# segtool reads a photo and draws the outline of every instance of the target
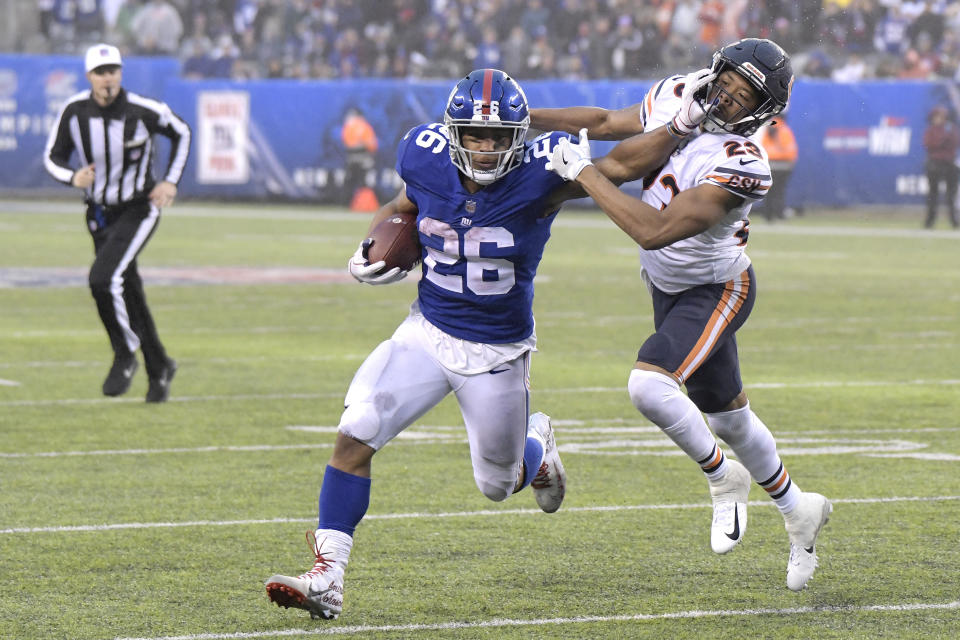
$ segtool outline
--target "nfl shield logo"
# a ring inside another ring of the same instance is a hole
[[[477,202],[473,200],[467,200],[465,204],[465,209],[467,213],[472,214],[476,212]]]

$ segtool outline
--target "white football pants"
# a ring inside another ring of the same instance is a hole
[[[494,501],[503,501],[513,492],[522,460],[526,436],[529,408],[529,352],[485,372],[472,375],[460,375],[442,366],[411,336],[398,333],[375,348],[358,369],[348,390],[339,427],[341,432],[378,450],[438,403],[452,391],[456,396],[466,427],[476,485],[485,496]]]

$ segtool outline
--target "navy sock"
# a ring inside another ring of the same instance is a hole
[[[327,464],[319,498],[318,529],[334,529],[352,536],[356,527],[366,513],[369,503],[371,480],[342,471]]]
[[[536,475],[542,462],[544,451],[543,445],[535,438],[528,436],[526,440],[523,457],[525,468],[525,475],[521,489],[529,485]]]

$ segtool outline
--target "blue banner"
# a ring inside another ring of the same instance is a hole
[[[65,101],[74,94],[89,88],[85,75],[81,56],[41,56],[0,54],[0,191],[48,188],[57,185],[44,169],[42,157],[47,138]],[[151,58],[130,58],[124,60],[123,83],[127,89],[151,97],[162,96],[168,80],[179,75],[179,64],[176,60]]]
[[[170,59],[132,58],[124,60],[124,86],[138,93],[165,101],[190,124],[194,134],[191,157],[180,187],[180,196],[210,198],[286,199],[345,203],[344,183],[347,155],[339,136],[347,109],[358,108],[372,125],[379,141],[374,166],[364,177],[382,199],[392,197],[399,185],[393,168],[396,145],[405,132],[418,123],[440,120],[453,81],[419,81],[392,79],[317,81],[266,80],[249,82],[185,80],[179,77],[179,62]],[[950,104],[944,87],[930,82],[864,82],[851,85],[798,79],[787,119],[796,134],[800,156],[787,192],[788,205],[920,204],[925,192],[923,134],[928,110],[936,103]],[[41,157],[47,136],[65,99],[88,86],[79,57],[0,55],[0,192],[62,189],[44,172]],[[620,108],[640,101],[652,83],[637,81],[557,81],[522,82],[531,106],[546,107],[589,105]],[[614,143],[594,141],[594,154],[603,155]],[[635,193],[640,187],[635,183],[624,188]]]

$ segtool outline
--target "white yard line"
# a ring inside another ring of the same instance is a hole
[[[541,627],[549,625],[562,625],[619,622],[638,622],[681,619],[733,618],[834,613],[891,613],[926,610],[951,610],[960,608],[960,601],[934,603],[914,603],[832,606],[814,606],[782,608],[706,610],[692,610],[647,614],[643,613],[599,616],[585,616],[554,618],[514,619],[495,619],[470,622],[445,622],[399,625],[369,625],[347,626],[307,629],[285,629],[273,631],[241,632],[219,634],[213,633],[157,637],[119,638],[115,640],[231,640],[276,637],[311,636],[347,636],[383,632],[411,632],[491,628],[526,627]]]
[[[325,362],[337,360],[361,360],[367,356],[366,352],[356,354],[320,355],[276,356],[263,355],[259,356],[235,357],[226,358],[216,357],[197,359],[177,359],[182,364],[230,364],[264,362]],[[104,360],[77,361],[69,361],[42,360],[38,361],[12,362],[0,362],[0,369],[37,368],[83,368],[104,366]]]
[[[797,389],[886,387],[909,386],[960,386],[960,379],[915,379],[895,381],[819,381],[801,382],[762,382],[744,385],[746,389],[790,390]],[[346,392],[342,391],[322,393],[280,394],[251,394],[188,396],[172,396],[168,402],[177,403],[247,400],[270,400],[299,399],[303,400],[340,397]],[[10,407],[23,406],[27,407],[69,405],[97,405],[123,403],[143,403],[140,398],[96,398],[0,401],[0,407]],[[540,394],[560,394],[567,395],[585,393],[626,393],[625,386],[610,387],[537,388],[533,391]]]
[[[316,518],[274,518],[265,519],[226,520],[222,521],[210,520],[175,522],[140,522],[85,525],[67,525],[36,527],[20,527],[0,529],[0,535],[43,533],[92,532],[114,530],[238,526],[255,526],[269,524],[315,523]],[[420,519],[436,519],[538,515],[543,512],[538,509],[503,509],[437,513],[421,512],[376,514],[364,515],[364,521]],[[602,505],[563,508],[559,514],[593,512],[642,511],[705,509],[711,507],[710,503],[686,504]],[[904,502],[917,502],[928,503],[960,500],[960,495],[939,496],[903,496],[868,498],[831,498],[832,504],[880,504]],[[749,501],[749,507],[770,507],[775,506],[771,500]]]

